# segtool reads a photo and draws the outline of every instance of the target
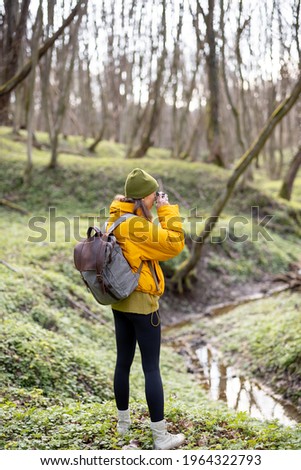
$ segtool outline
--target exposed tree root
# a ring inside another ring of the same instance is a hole
[[[10,209],[14,210],[23,214],[27,214],[29,213],[27,210],[20,206],[6,199],[2,198],[0,200],[0,205],[7,207]]]

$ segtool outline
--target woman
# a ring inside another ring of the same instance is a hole
[[[114,391],[118,414],[117,432],[124,435],[129,429],[131,423],[129,409],[129,376],[137,341],[140,349],[145,382],[145,393],[151,420],[151,427],[155,449],[172,449],[180,446],[185,440],[183,434],[174,435],[167,432],[167,427],[164,417],[164,397],[159,364],[161,337],[161,329],[159,313],[159,299],[164,291],[164,277],[158,262],[172,258],[181,252],[184,246],[184,235],[178,206],[169,204],[167,196],[162,193],[156,194],[158,183],[153,177],[141,169],[136,168],[128,174],[125,184],[125,196],[117,196],[110,206],[109,226],[122,215],[126,213],[133,213],[137,217],[130,217],[120,224],[113,232],[116,237],[130,266],[134,272],[140,271],[139,283],[137,289],[127,298],[117,303],[112,306],[114,316],[117,351],[117,358],[114,379]],[[151,209],[156,204],[159,224],[152,220]]]

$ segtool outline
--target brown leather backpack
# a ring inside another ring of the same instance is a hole
[[[89,227],[87,231],[87,238],[76,245],[74,249],[74,263],[77,270],[79,271],[84,282],[93,295],[97,302],[103,305],[113,304],[129,296],[137,287],[143,262],[142,261],[136,274],[133,272],[129,264],[125,258],[113,232],[122,222],[136,215],[129,213],[118,218],[108,231],[104,233],[97,227]]]

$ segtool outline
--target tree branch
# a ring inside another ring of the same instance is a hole
[[[62,34],[65,29],[72,21],[79,11],[84,0],[79,0],[69,16],[63,23],[62,25],[52,37],[47,40],[43,46],[39,49],[38,54],[38,61],[45,55],[49,48],[51,48],[54,43],[58,37]],[[30,59],[17,74],[16,74],[7,82],[0,86],[0,97],[11,92],[15,88],[27,77],[31,70],[33,63],[32,59]]]

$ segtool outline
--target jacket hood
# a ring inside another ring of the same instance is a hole
[[[118,199],[114,199],[114,200],[110,206],[110,219],[116,219],[122,215],[127,213],[129,212],[132,214],[134,210],[134,205],[136,205],[132,202],[127,202],[119,201]]]
[[[131,202],[125,202],[121,201],[118,199],[114,199],[110,207],[110,216],[109,218],[111,222],[112,222],[121,216],[126,213],[133,213],[135,204]],[[142,215],[138,209],[138,214],[136,214],[140,216]]]

